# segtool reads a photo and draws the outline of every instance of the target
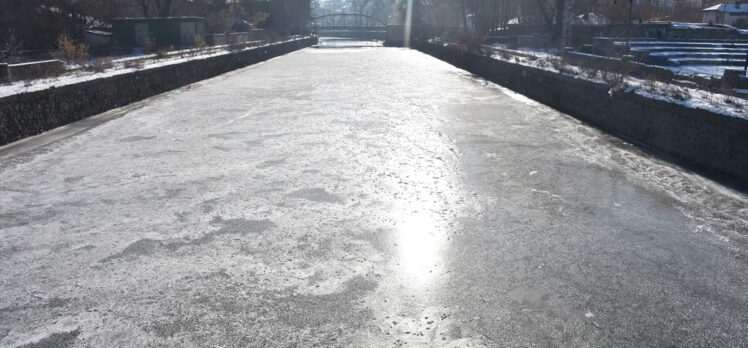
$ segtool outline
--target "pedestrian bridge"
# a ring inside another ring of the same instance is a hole
[[[314,31],[382,31],[386,30],[386,23],[382,20],[378,18],[362,14],[350,13],[337,13],[335,14],[330,14],[317,17],[311,18],[307,29]]]

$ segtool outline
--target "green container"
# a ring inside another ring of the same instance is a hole
[[[112,22],[112,29],[115,42],[120,46],[124,48],[142,48],[150,45],[155,48],[180,47],[189,47],[194,46],[196,37],[205,37],[205,18],[199,17],[158,17],[154,18],[126,18],[114,19]]]

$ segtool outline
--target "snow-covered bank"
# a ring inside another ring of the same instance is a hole
[[[29,81],[18,81],[4,85],[0,85],[0,98],[20,93],[32,92],[57,87],[84,82],[92,80],[125,74],[140,70],[146,70],[168,65],[177,64],[192,60],[198,60],[227,54],[232,51],[227,50],[218,50],[205,53],[198,53],[188,56],[177,56],[159,59],[155,56],[137,57],[139,59],[127,58],[112,62],[114,67],[99,71],[92,71],[81,69],[76,69],[60,76]],[[138,64],[129,63],[137,61]]]
[[[8,84],[0,85],[0,98],[22,93],[32,92],[104,78],[130,73],[141,70],[145,70],[197,60],[205,59],[229,54],[235,52],[240,52],[259,47],[265,47],[275,43],[267,43],[255,46],[246,46],[242,48],[233,48],[227,45],[211,47],[200,49],[188,49],[168,52],[164,55],[152,54],[141,56],[121,58],[112,61],[112,67],[99,71],[87,70],[81,67],[76,67],[65,74],[57,77],[25,81],[19,81]],[[276,42],[277,43],[291,42],[297,38]]]
[[[696,88],[683,87],[678,85],[646,80],[628,76],[623,76],[598,70],[588,69],[566,64],[562,61],[561,57],[544,52],[511,50],[503,49],[496,51],[496,47],[486,46],[485,48],[493,59],[549,71],[601,84],[609,84],[613,81],[620,82],[616,87],[627,92],[632,92],[639,95],[688,107],[706,110],[727,116],[748,119],[748,100],[733,97]]]
[[[22,93],[0,99],[0,145],[9,143],[95,115],[214,77],[308,47],[317,43],[317,37],[305,37],[303,38],[275,43],[243,50],[234,49],[230,52],[218,52],[203,56],[169,60],[168,62],[154,62],[141,69],[130,69],[130,73],[115,70],[102,73],[73,77],[55,83],[60,83],[59,87],[42,89],[38,86],[36,92]],[[44,87],[54,87],[54,81]],[[72,83],[85,80],[89,81],[81,83]]]

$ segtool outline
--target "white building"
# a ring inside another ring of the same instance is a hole
[[[741,3],[741,0],[736,0],[735,3],[725,3],[714,5],[703,10],[704,16],[703,23],[721,24],[726,24],[741,28],[748,28],[748,3]]]

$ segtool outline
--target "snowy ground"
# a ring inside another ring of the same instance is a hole
[[[506,48],[507,44],[495,43],[497,44],[484,45],[484,47],[492,48],[514,53],[516,55],[526,55],[528,54],[538,58],[554,58],[558,57],[558,50],[554,48],[532,48],[512,49]]]
[[[705,77],[719,77],[723,75],[725,70],[730,69],[739,69],[739,67],[733,66],[726,66],[704,65],[685,65],[681,66],[666,67],[678,74],[685,75],[695,75]]]

